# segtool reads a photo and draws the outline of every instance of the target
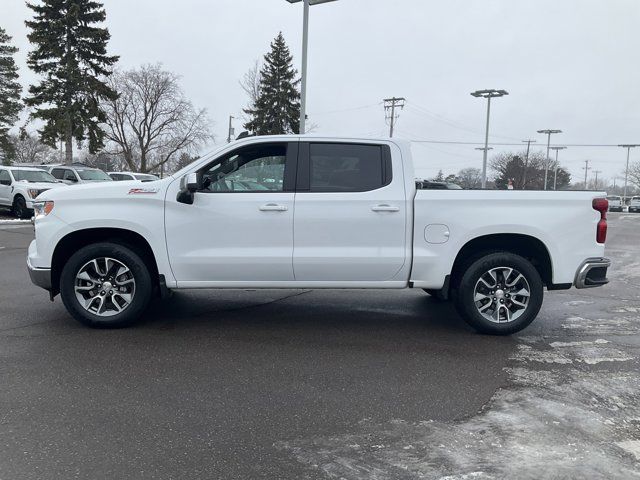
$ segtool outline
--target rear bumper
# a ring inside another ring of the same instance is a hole
[[[45,268],[37,268],[32,266],[29,259],[27,257],[27,266],[30,278],[32,282],[36,285],[46,290],[51,290],[52,283],[51,282],[51,269]]]
[[[574,285],[579,289],[596,287],[606,285],[609,281],[607,277],[606,278],[607,271],[611,264],[611,261],[607,258],[600,258],[590,258],[584,261],[579,268],[576,274]]]

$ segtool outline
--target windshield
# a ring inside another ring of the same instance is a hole
[[[97,169],[76,169],[76,171],[82,180],[99,181],[112,181],[114,180],[102,171]]]
[[[47,172],[40,170],[28,170],[12,169],[12,173],[16,181],[38,182],[49,183],[57,183],[57,181],[52,175]]]
[[[157,176],[149,174],[134,174],[135,179],[140,180],[144,182],[154,181],[159,179]]]

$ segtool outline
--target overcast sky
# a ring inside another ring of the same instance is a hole
[[[640,0],[342,0],[312,7],[310,25],[308,115],[320,134],[388,136],[381,99],[393,96],[407,97],[407,106],[400,114],[396,132],[399,139],[483,142],[486,101],[468,95],[472,90],[488,88],[506,89],[510,95],[492,102],[491,143],[519,143],[521,139],[535,138],[541,148],[547,140],[535,130],[551,128],[564,130],[551,141],[557,145],[640,143],[640,65],[637,58],[640,45]],[[158,62],[182,76],[182,88],[197,107],[206,107],[214,123],[217,144],[226,141],[228,115],[239,117],[247,99],[237,81],[269,49],[269,43],[281,30],[299,65],[301,45],[302,7],[280,0],[105,0],[111,53],[120,55],[121,69]],[[481,167],[481,153],[471,145],[415,143],[418,176],[433,176],[440,168],[447,174],[468,166]],[[560,152],[560,160],[578,181],[582,177],[585,158],[606,177],[622,175],[626,153],[618,147],[575,147]],[[35,80],[23,61],[29,48],[24,20],[31,15],[23,0],[0,0],[0,22],[20,49],[19,58],[23,85]],[[493,154],[519,147],[494,145]],[[640,147],[631,156],[640,160]],[[240,120],[235,122],[237,133],[241,130]]]

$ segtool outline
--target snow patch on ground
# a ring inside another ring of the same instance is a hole
[[[627,440],[625,441],[617,442],[617,445],[624,450],[634,455],[637,460],[640,461],[640,440]]]
[[[570,306],[578,306],[594,304],[596,302],[592,301],[580,300],[575,300],[573,301],[565,302],[565,305]]]
[[[637,316],[623,317],[619,317],[608,319],[592,319],[576,316],[572,316],[566,318],[562,326],[564,330],[575,335],[598,336],[621,335],[631,335],[640,334],[640,318]]]
[[[522,336],[508,372],[513,386],[498,391],[487,406],[475,417],[453,423],[426,421],[414,423],[394,420],[381,424],[363,421],[355,434],[311,437],[276,443],[277,448],[289,452],[301,462],[331,478],[348,480],[413,479],[465,480],[470,479],[553,479],[560,478],[619,479],[640,478],[640,373],[632,355],[611,341],[592,337],[602,332],[619,334],[621,328],[629,334],[638,333],[638,322],[619,318],[592,320],[571,316],[562,328],[590,335],[573,341],[549,341],[542,337]],[[619,366],[613,371],[608,367],[614,362]]]

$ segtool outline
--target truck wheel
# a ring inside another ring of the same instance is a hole
[[[535,319],[541,307],[543,298],[543,285],[539,273],[531,263],[521,256],[505,252],[498,252],[485,255],[471,263],[460,280],[455,293],[455,304],[456,308],[465,321],[480,333],[500,335],[508,335],[524,329]]]
[[[60,280],[60,293],[65,307],[74,318],[85,325],[98,328],[116,328],[129,326],[139,318],[146,308],[150,300],[152,292],[152,282],[148,267],[142,259],[131,249],[115,243],[100,243],[83,247],[72,255],[63,268]]]
[[[17,195],[14,200],[12,208],[13,213],[16,217],[20,219],[26,219],[29,215],[29,211],[27,207],[25,199],[21,195]]]

